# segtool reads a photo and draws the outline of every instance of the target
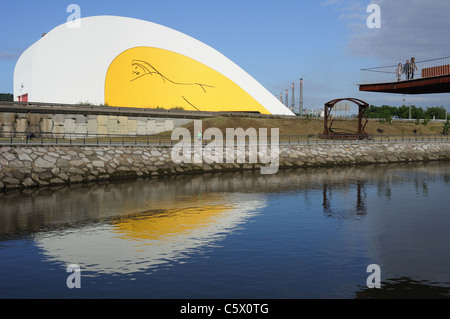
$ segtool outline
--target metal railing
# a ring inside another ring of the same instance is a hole
[[[42,132],[29,136],[29,132],[0,132],[0,145],[24,145],[37,146],[44,145],[48,146],[52,145],[71,146],[165,146],[169,147],[175,145],[181,141],[185,143],[198,143],[197,137],[193,135],[189,141],[181,139],[172,139],[170,135],[129,135],[107,134],[60,133]],[[332,138],[323,139],[320,135],[309,134],[311,135],[282,135],[273,141],[269,135],[263,142],[267,142],[270,145],[277,141],[282,145],[328,144],[399,143],[432,142],[450,142],[450,136],[439,134],[420,134],[386,135],[382,134],[376,135],[370,135],[368,139],[354,135],[337,135]],[[240,141],[244,141],[245,145],[252,145],[251,139],[247,137],[242,140],[235,136],[236,144]],[[202,139],[201,141],[202,145],[207,145],[213,141]],[[258,144],[261,145],[262,140],[257,139]],[[225,135],[223,144],[225,144]]]
[[[414,70],[414,79],[426,78],[450,74],[450,57],[445,57],[443,58],[435,59],[416,62],[417,70]],[[360,84],[368,84],[392,82],[398,82],[396,71],[398,64],[394,65],[361,69],[361,73]],[[406,81],[406,73],[401,73],[401,81]],[[406,60],[398,62],[404,67]]]
[[[127,115],[148,116],[163,117],[186,118],[206,118],[218,116],[237,117],[262,118],[278,118],[295,119],[296,117],[288,115],[262,114],[258,113],[248,112],[222,111],[193,111],[174,108],[173,109],[153,108],[119,107],[115,106],[97,105],[68,104],[33,102],[20,102],[0,101],[0,109],[16,112],[46,112],[55,113],[60,112],[86,115],[91,114],[99,115],[103,114],[110,115]]]

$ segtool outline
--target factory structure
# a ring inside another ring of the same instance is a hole
[[[292,85],[291,98],[291,102],[289,105],[289,94],[288,89],[286,89],[284,101],[283,100],[283,94],[281,91],[279,99],[289,110],[295,114],[301,115],[305,115],[309,113],[307,111],[303,106],[303,78],[301,78],[299,83],[300,91],[299,102],[298,107],[295,103],[295,85],[293,82]]]
[[[114,16],[94,16],[80,19],[79,28],[64,23],[44,35],[21,55],[16,65],[14,73],[14,101],[68,104],[88,103],[94,105],[117,107],[180,109],[192,111],[237,112],[249,112],[280,115],[295,115],[294,112],[236,64],[211,47],[187,35],[164,26],[150,22],[131,18]]]

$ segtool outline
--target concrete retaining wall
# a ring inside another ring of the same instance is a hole
[[[5,190],[17,188],[77,183],[129,177],[151,176],[250,169],[258,169],[267,164],[251,164],[247,162],[243,163],[216,163],[208,164],[204,161],[197,164],[174,163],[171,156],[172,148],[168,147],[142,147],[120,146],[98,147],[64,146],[5,146],[0,148],[0,188]],[[420,143],[392,143],[316,145],[286,145],[280,146],[278,159],[280,168],[346,165],[357,164],[442,160],[450,160],[450,142],[422,142]]]
[[[58,138],[70,134],[73,139],[79,134],[101,134],[138,135],[148,135],[155,134],[166,131],[170,131],[193,121],[194,119],[154,117],[94,114],[66,114],[24,113],[0,112],[0,132],[11,132],[58,133]]]

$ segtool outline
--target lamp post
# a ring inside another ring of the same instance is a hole
[[[300,82],[300,91],[299,108],[299,112],[302,117],[303,111],[303,80],[301,77]]]

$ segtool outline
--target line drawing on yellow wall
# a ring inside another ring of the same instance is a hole
[[[246,111],[264,113],[269,113],[265,108],[240,86],[217,70],[190,57],[169,50],[153,47],[134,47],[124,51],[115,57],[108,68],[105,79],[105,101],[108,105],[150,108],[177,109],[201,111]]]
[[[135,66],[135,71],[131,72],[137,75],[137,77],[133,79],[130,80],[130,82],[134,81],[144,76],[156,74],[160,76],[164,82],[168,81],[174,84],[179,85],[197,85],[201,87],[206,94],[207,92],[205,88],[206,87],[213,88],[215,87],[210,85],[199,83],[182,83],[173,81],[162,74],[148,62],[140,60],[133,60],[132,65],[133,66]],[[136,72],[137,68],[141,68],[143,71],[142,75],[141,72],[137,71]]]
[[[158,71],[154,66],[147,62],[142,60],[132,60],[132,66],[135,69],[131,72],[137,77],[131,79],[130,82],[132,82],[141,78],[148,75],[152,76],[155,74],[161,77],[161,78],[164,83],[169,82],[176,85],[189,86],[199,86],[206,94],[207,92],[206,88],[214,88],[214,86],[209,85],[201,83],[183,83],[174,81],[168,78]],[[187,103],[197,110],[200,110],[190,102],[183,96],[181,96]]]

